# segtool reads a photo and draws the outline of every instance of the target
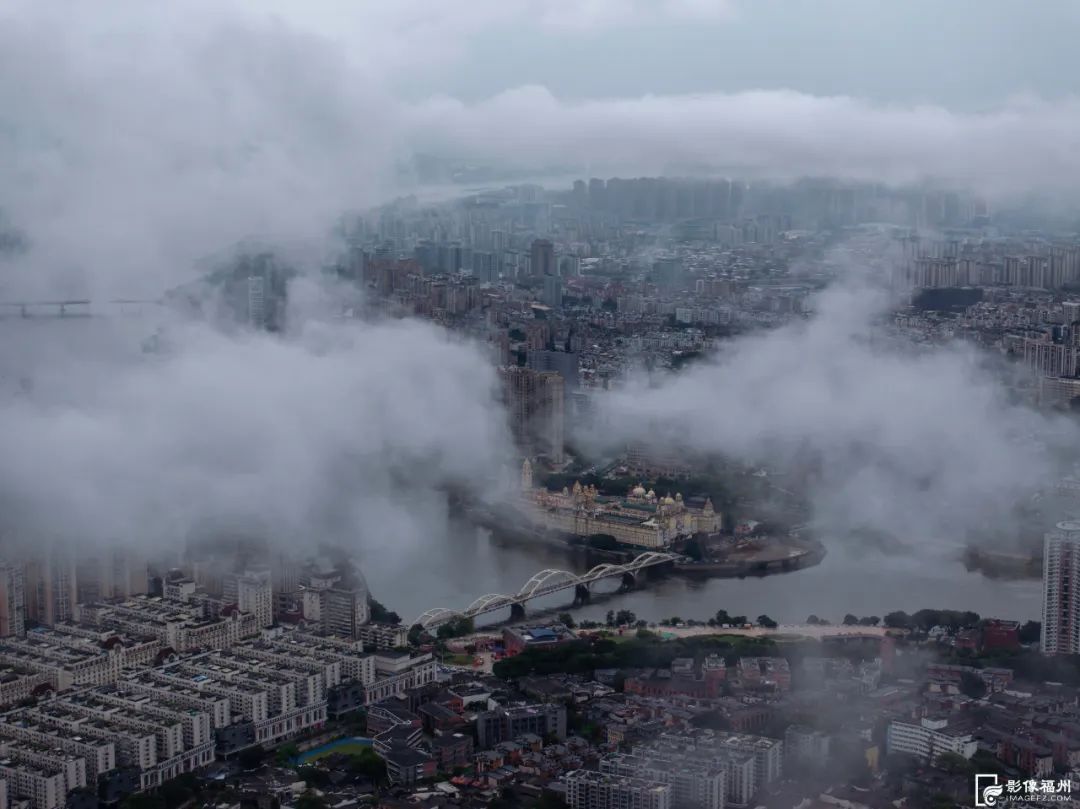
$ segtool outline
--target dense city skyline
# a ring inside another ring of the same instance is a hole
[[[1080,243],[1076,7],[1069,3],[693,0],[310,0],[12,2],[0,15],[0,809],[309,809],[422,806],[552,809],[856,809],[973,807],[1080,795]]]
[[[662,173],[672,165],[785,178],[834,175],[874,180],[953,179],[1003,195],[1072,193],[1067,178],[1077,168],[1068,145],[1077,119],[1077,105],[1029,70],[1030,81],[969,110],[939,99],[866,94],[854,83],[824,92],[798,85],[802,71],[792,64],[779,86],[695,87],[689,84],[667,93],[603,90],[564,104],[562,92],[510,75],[476,101],[458,101],[436,82],[412,102],[396,96],[391,78],[409,69],[433,79],[457,61],[487,58],[472,35],[503,26],[559,31],[560,3],[523,1],[429,10],[420,4],[320,4],[192,3],[190,16],[123,1],[101,16],[80,5],[12,4],[3,11],[7,76],[28,76],[29,85],[10,81],[1,86],[7,122],[2,206],[7,220],[39,245],[34,265],[6,278],[6,291],[102,289],[120,295],[157,295],[163,286],[192,277],[191,264],[245,239],[269,240],[318,260],[329,224],[343,212],[385,200],[400,188],[400,169],[418,152],[531,170],[570,163],[575,170],[605,176]],[[641,3],[643,17],[685,14],[694,23],[715,4]],[[589,29],[617,39],[623,26],[608,4],[601,4]],[[1011,31],[1000,3],[984,20],[997,31]],[[1049,28],[1068,10],[1050,3],[1038,23]],[[548,59],[562,57],[550,43]],[[722,14],[710,26],[725,26]]]

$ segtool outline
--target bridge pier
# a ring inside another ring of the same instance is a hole
[[[575,592],[573,604],[576,606],[589,603],[591,599],[591,592],[587,584],[578,583],[575,587]]]
[[[516,603],[511,604],[511,620],[517,621],[520,620],[524,620],[526,615],[524,604],[515,602]]]
[[[622,574],[619,592],[625,592],[634,589],[636,582],[636,578],[634,572],[627,571]]]
[[[638,571],[639,574],[644,573],[646,578],[653,580],[663,578],[673,566],[671,563],[667,563],[650,566]]]

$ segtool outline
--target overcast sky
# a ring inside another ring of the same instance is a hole
[[[997,196],[1048,190],[1073,194],[1080,169],[1080,97],[1071,93],[1080,67],[1071,39],[1080,21],[1080,5],[1060,0],[1023,4],[991,0],[805,0],[386,0],[178,0],[174,3],[9,0],[0,5],[0,212],[27,235],[36,251],[0,280],[9,289],[49,286],[61,274],[89,290],[107,284],[128,290],[143,282],[152,295],[199,258],[245,239],[320,240],[341,211],[363,209],[403,191],[396,169],[417,152],[527,169],[566,165],[602,176],[658,174],[671,165],[711,165],[737,175],[785,179],[812,176],[905,183],[934,178]]]
[[[277,16],[292,27],[303,28],[345,45],[352,58],[390,79],[394,89],[415,99],[442,92],[471,102],[520,85],[539,84],[566,99],[753,90],[793,90],[816,95],[853,95],[879,102],[940,104],[960,109],[980,109],[1021,93],[1053,98],[1075,93],[1080,58],[1074,45],[1080,5],[1069,0],[1022,3],[1011,0],[609,0],[359,0],[221,0],[211,17],[232,5],[250,16]],[[200,20],[199,15],[173,13],[190,23]],[[110,0],[107,6],[130,5],[130,0]],[[187,0],[177,8],[197,6],[202,0]]]
[[[812,94],[855,95],[882,102],[941,104],[957,108],[978,109],[1024,92],[1050,97],[1076,92],[1080,53],[1075,44],[1080,4],[1064,0],[1023,3],[1007,0],[758,0],[728,3],[722,14],[671,14],[626,19],[616,12],[565,26],[516,20],[500,22],[469,36],[458,57],[436,74],[413,78],[401,84],[412,94],[443,92],[472,100],[519,84],[543,84],[559,97],[635,96],[648,93],[731,92],[752,89],[790,89]],[[725,4],[704,2],[702,8]]]

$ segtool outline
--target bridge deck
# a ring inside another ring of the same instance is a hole
[[[535,574],[513,595],[493,593],[479,597],[463,610],[438,607],[425,611],[412,623],[427,628],[433,628],[460,617],[471,618],[511,606],[523,604],[530,600],[582,585],[586,586],[601,579],[628,574],[632,575],[641,570],[674,562],[681,558],[675,554],[663,552],[646,552],[624,564],[603,563],[582,574],[577,574],[559,569],[544,569]]]

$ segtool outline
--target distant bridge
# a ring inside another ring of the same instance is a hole
[[[107,314],[128,314],[140,312],[144,306],[161,306],[161,300],[114,299],[96,302],[86,299],[69,299],[67,300],[21,301],[0,301],[0,318],[13,316],[24,318],[46,317],[57,318],[81,318],[99,316]]]
[[[480,597],[463,610],[457,610],[441,607],[430,609],[421,614],[412,624],[428,629],[434,628],[458,618],[472,618],[510,606],[512,615],[523,615],[523,606],[525,602],[571,588],[575,589],[575,600],[588,600],[590,585],[598,580],[617,576],[622,578],[624,584],[632,584],[640,571],[672,563],[681,558],[675,554],[660,552],[646,552],[624,564],[603,563],[580,575],[560,569],[544,569],[535,574],[513,595],[492,593]]]

